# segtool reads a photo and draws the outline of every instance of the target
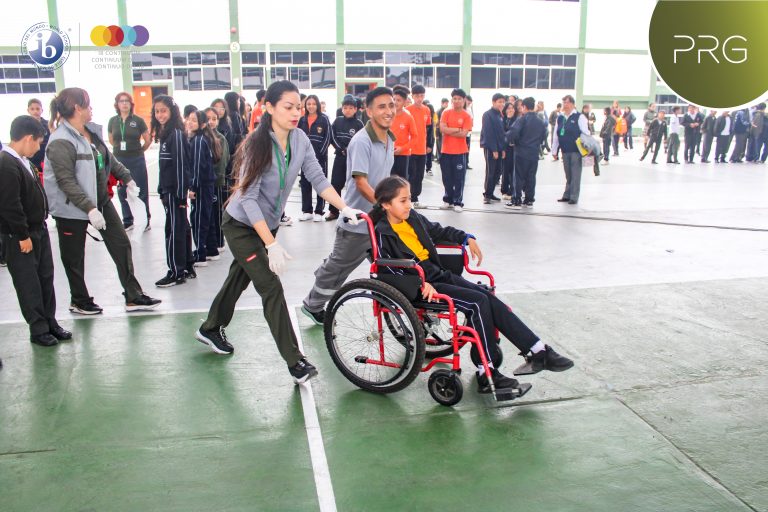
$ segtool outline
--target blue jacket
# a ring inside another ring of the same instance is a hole
[[[500,152],[505,150],[507,145],[505,138],[502,114],[495,109],[491,108],[482,115],[482,126],[480,138],[480,146],[483,148],[493,152]]]
[[[528,112],[516,120],[507,133],[510,143],[515,144],[515,154],[516,158],[523,158],[529,160],[538,160],[539,156],[539,149],[546,137],[547,133],[547,128],[545,124],[538,116],[535,112]]]
[[[749,117],[749,113],[743,110],[739,110],[736,115],[734,120],[733,133],[736,134],[742,134],[747,133],[751,124]]]

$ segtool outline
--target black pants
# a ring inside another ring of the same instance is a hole
[[[408,162],[408,180],[410,184],[411,192],[411,200],[415,203],[418,199],[422,191],[422,187],[425,171],[427,159],[427,155],[410,155]]]
[[[624,136],[624,145],[625,149],[633,149],[633,144],[632,127],[628,126],[627,132]]]
[[[391,175],[396,175],[408,180],[408,176],[409,156],[395,155],[393,165],[391,169]]]
[[[710,153],[714,136],[709,134],[703,134],[703,146],[701,152],[701,157],[702,161],[708,161]]]
[[[433,141],[433,144],[427,148],[432,150],[426,154],[426,168],[427,172],[432,170],[432,166],[433,158],[435,154],[435,145]]]
[[[502,164],[501,189],[501,193],[504,195],[515,196],[514,181],[514,173],[515,169],[514,156],[515,152],[513,146],[508,146],[507,148],[505,157]]]
[[[223,235],[221,232],[221,218],[223,211],[222,202],[222,187],[214,186],[214,201],[212,205],[208,232],[206,244],[207,256],[219,256],[219,249],[219,240],[223,240]]]
[[[484,153],[486,165],[486,171],[484,185],[484,197],[489,199],[493,197],[496,185],[503,170],[503,163],[502,152],[497,152],[497,158],[494,159],[493,152],[486,149],[484,149]]]
[[[202,328],[208,330],[228,325],[231,321],[237,301],[251,282],[262,300],[264,315],[281,355],[289,367],[294,366],[303,356],[299,350],[297,339],[292,326],[281,282],[278,276],[270,270],[267,251],[261,239],[252,227],[234,220],[225,212],[222,229],[234,259],[230,267],[228,276],[214,300]],[[274,237],[277,233],[276,229],[272,231]]]
[[[192,251],[191,227],[187,217],[187,204],[186,199],[181,200],[172,194],[162,193],[161,198],[166,214],[165,232],[166,260],[169,271],[174,278],[182,277],[187,269],[191,268],[194,262],[194,257]]]
[[[336,153],[331,175],[331,184],[337,193],[340,195],[346,183],[347,177],[347,154]],[[334,206],[329,204],[329,211],[333,214],[339,214],[339,210]]]
[[[603,145],[603,156],[606,162],[609,161],[610,154],[611,148],[612,140],[610,136],[606,136],[608,137],[602,137]]]
[[[88,291],[84,277],[86,232],[89,224],[86,220],[55,217],[59,241],[60,255],[69,284],[72,304],[83,305],[93,300]],[[98,232],[117,269],[119,280],[125,292],[126,301],[132,301],[141,296],[143,292],[134,274],[131,244],[116,210],[111,202],[107,202],[101,209],[106,222],[106,228]]]
[[[195,250],[193,253],[193,262],[205,262],[209,252],[207,246],[209,239],[209,232],[214,206],[214,183],[201,183],[198,188],[195,199],[191,200],[191,210],[190,214],[192,235],[195,245]]]
[[[119,161],[129,170],[133,179],[139,188],[139,199],[144,203],[148,222],[151,217],[149,205],[148,186],[148,174],[144,155],[136,157],[127,157],[115,158]],[[123,185],[119,185],[117,190],[123,216],[123,224],[127,227],[133,225],[134,219],[127,198],[127,188]]]
[[[652,162],[656,162],[657,157],[662,143],[660,137],[655,139],[649,139],[648,143],[645,147],[641,160],[644,159],[653,146],[653,151]]]
[[[466,170],[467,154],[447,154],[443,153],[441,157],[441,171],[444,188],[443,202],[453,206],[463,206],[463,196],[466,174]]]
[[[698,137],[695,135],[690,136],[686,135],[684,143],[684,158],[686,162],[693,162],[695,154],[697,141]]]
[[[618,134],[614,134],[613,137],[613,154],[614,156],[618,156],[619,152],[619,141],[621,137],[622,136]]]
[[[300,185],[302,200],[302,213],[313,213],[312,202],[313,189],[311,183],[304,176],[303,171],[300,176]],[[316,205],[314,209],[314,214],[322,215],[324,211],[325,202],[320,195],[315,192],[316,196]],[[327,153],[317,158],[319,164],[320,164],[324,174],[327,178],[328,170],[328,160]]]
[[[508,306],[492,293],[486,289],[452,273],[443,272],[439,281],[431,283],[437,292],[450,296],[453,300],[457,310],[465,314],[471,327],[477,331],[488,358],[492,361],[499,361],[499,347],[494,336],[496,328],[524,354],[528,354],[531,348],[539,339],[512,311]],[[476,366],[481,365],[481,358],[473,345],[470,355],[473,362]]]
[[[523,200],[527,203],[533,203],[535,200],[536,177],[538,165],[538,160],[526,159],[527,158],[516,157],[515,162],[515,202],[520,202]]]
[[[44,334],[59,326],[55,318],[56,304],[54,285],[54,270],[51,245],[48,230],[44,226],[43,229],[29,232],[29,237],[32,241],[33,249],[30,253],[22,254],[19,244],[19,238],[11,235],[4,234],[0,235],[3,245],[6,249],[7,264],[17,296],[22,314],[29,327],[31,336]]]
[[[716,150],[715,161],[720,161],[724,162],[731,143],[731,136],[722,136],[718,135],[717,137]]]

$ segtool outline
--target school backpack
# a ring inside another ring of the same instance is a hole
[[[616,120],[616,124],[615,133],[619,135],[624,135],[627,131],[627,126],[626,121],[622,116],[618,116]]]

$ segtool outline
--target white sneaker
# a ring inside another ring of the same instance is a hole
[[[458,213],[464,212],[463,211],[463,207],[458,205],[454,206],[454,211]]]
[[[207,261],[198,261],[193,264],[194,267],[207,267],[208,265]]]
[[[290,216],[284,215],[283,214],[280,220],[280,226],[292,226],[293,222]]]
[[[502,200],[510,201],[512,200],[512,196],[507,194],[503,194],[502,196]]]
[[[450,209],[451,207],[451,205],[449,203],[445,202],[443,202],[441,208],[442,209]]]
[[[322,222],[325,220],[322,214],[314,214],[313,219],[311,219],[315,222]]]
[[[299,221],[301,222],[306,221],[312,221],[314,216],[313,215],[312,213],[302,213],[303,214],[299,217]]]
[[[222,253],[226,251],[227,250],[225,246],[223,246],[218,248],[219,253]]]

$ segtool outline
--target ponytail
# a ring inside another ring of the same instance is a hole
[[[63,89],[60,93],[53,98],[50,105],[50,114],[49,129],[54,130],[59,124],[62,119],[67,120],[74,116],[76,107],[87,108],[90,104],[90,99],[88,93],[84,89],[73,87]]]
[[[369,214],[374,225],[382,219],[386,217],[386,212],[382,205],[393,201],[400,193],[402,189],[409,186],[409,182],[400,176],[394,175],[386,178],[379,183],[375,188],[374,195],[376,202]]]

